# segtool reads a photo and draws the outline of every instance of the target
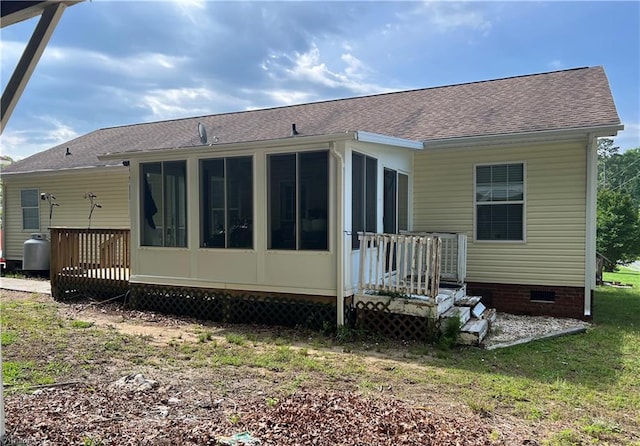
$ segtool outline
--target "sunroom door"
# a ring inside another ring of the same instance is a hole
[[[402,230],[408,230],[408,176],[391,169],[385,168],[383,182],[383,232],[386,234],[395,234]],[[391,271],[395,271],[395,257],[391,259]],[[396,251],[392,251],[394,256]]]

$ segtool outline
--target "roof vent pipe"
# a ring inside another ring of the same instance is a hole
[[[300,134],[299,133],[296,128],[296,124],[294,123],[292,123],[291,126],[291,136],[295,136]]]

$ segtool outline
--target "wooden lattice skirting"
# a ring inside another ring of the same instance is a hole
[[[388,306],[381,302],[358,302],[355,306],[355,324],[357,329],[369,333],[397,339],[426,341],[429,342],[433,341],[437,332],[437,323],[434,319],[423,317],[390,313]]]
[[[144,284],[130,284],[131,292],[128,305],[136,310],[153,311],[167,314],[180,315],[218,322],[233,323],[248,323],[294,327],[301,327],[317,330],[334,330],[336,323],[336,305],[324,299],[311,296],[283,296],[223,290]]]
[[[51,285],[52,297],[58,301],[71,301],[89,297],[99,300],[103,300],[119,296],[125,296],[129,289],[129,283],[125,280],[107,280],[96,278],[60,274],[51,280]]]

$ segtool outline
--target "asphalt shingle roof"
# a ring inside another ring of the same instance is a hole
[[[198,122],[203,122],[211,142],[216,136],[219,143],[244,142],[288,138],[291,133],[291,124],[295,123],[301,136],[332,134],[348,131],[364,131],[420,141],[473,136],[493,135],[618,125],[620,121],[613,100],[606,75],[602,67],[589,67],[485,81],[273,108],[212,115],[100,129],[19,161],[4,169],[6,173],[99,166],[118,163],[97,160],[97,156],[106,153],[124,152],[200,146],[197,128]],[[72,155],[65,156],[67,146]]]

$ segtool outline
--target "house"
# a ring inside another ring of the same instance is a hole
[[[402,256],[424,249],[415,245],[397,237],[371,242],[368,235],[405,233],[428,235],[422,243],[451,239],[457,253],[436,258],[438,267],[450,260],[458,282],[464,281],[467,293],[482,296],[484,302],[501,311],[585,318],[592,316],[592,295],[595,285],[596,138],[616,135],[621,126],[603,67],[589,67],[487,81],[290,106],[101,129],[9,166],[2,175],[7,195],[7,258],[18,258],[20,246],[28,232],[46,227],[42,203],[33,192],[55,192],[59,202],[54,226],[81,224],[88,209],[81,197],[90,190],[105,202],[95,217],[96,225],[131,227],[130,297],[143,307],[157,305],[179,312],[188,305],[203,314],[218,305],[231,321],[235,310],[265,314],[264,300],[277,299],[330,306],[329,314],[307,313],[293,317],[325,317],[331,313],[342,325],[364,284],[377,279],[377,271],[365,258],[381,245],[397,247],[379,262],[388,267],[383,274],[401,276]],[[431,288],[437,280],[423,273],[423,285]],[[39,218],[31,217],[31,206],[41,209]]]

